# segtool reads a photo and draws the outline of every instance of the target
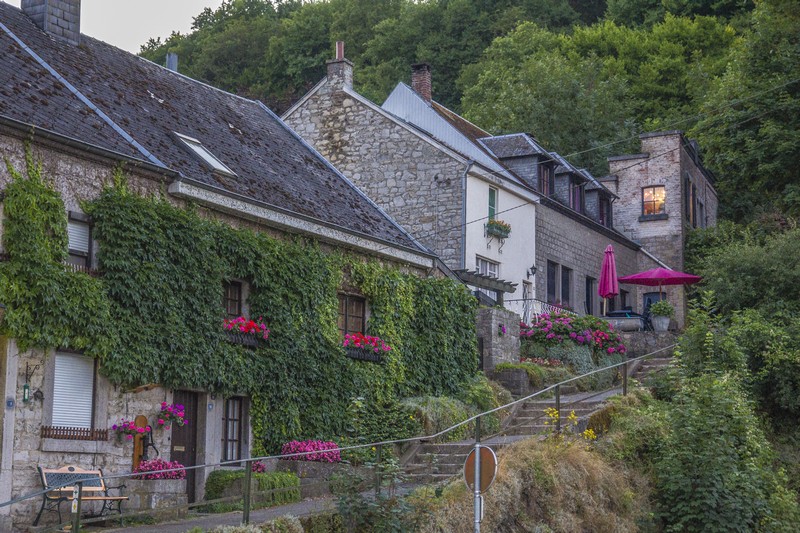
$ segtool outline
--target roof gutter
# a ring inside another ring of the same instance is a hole
[[[423,251],[342,227],[319,219],[288,210],[198,181],[184,176],[181,180],[175,180],[169,187],[169,194],[196,202],[218,210],[290,232],[305,234],[317,240],[351,247],[365,252],[408,263],[427,269],[431,268],[434,264],[436,256],[427,250]]]
[[[130,163],[136,167],[177,179],[181,174],[166,167],[159,166],[145,160],[134,157],[102,147],[47,129],[2,115],[0,115],[0,125],[27,134],[29,140],[35,140],[37,137],[55,142],[102,157],[116,160],[120,160]]]
[[[467,202],[467,176],[472,167],[476,162],[472,160],[468,160],[461,177],[462,198],[461,219],[461,248],[460,269],[466,269],[466,250]]]

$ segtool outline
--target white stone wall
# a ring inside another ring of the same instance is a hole
[[[485,178],[470,175],[467,184],[466,234],[466,267],[473,271],[476,266],[476,256],[498,263],[499,267],[498,277],[503,280],[518,284],[514,293],[505,293],[503,297],[508,308],[515,308],[514,301],[523,298],[523,281],[527,280],[526,272],[535,263],[536,253],[536,206],[528,200],[500,187],[500,181],[493,183]],[[511,230],[510,236],[502,241],[495,237],[487,236],[485,230],[488,215],[489,187],[497,188],[497,213],[496,218],[510,224]]]

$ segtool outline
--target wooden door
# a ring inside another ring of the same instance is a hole
[[[198,413],[198,393],[187,391],[175,391],[173,403],[184,405],[185,417],[189,421],[182,427],[176,425],[172,426],[171,460],[180,462],[186,467],[197,465],[197,435]],[[195,487],[196,469],[186,470],[186,479],[187,495],[189,503],[196,501]]]

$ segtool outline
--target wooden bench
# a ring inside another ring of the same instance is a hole
[[[121,515],[121,502],[128,500],[128,496],[121,496],[121,490],[126,486],[107,487],[101,470],[85,470],[72,465],[68,465],[57,469],[52,469],[37,467],[40,473],[43,488],[48,491],[43,494],[42,506],[33,524],[37,525],[44,510],[53,512],[57,511],[59,516],[59,524],[62,520],[60,507],[62,502],[70,502],[73,498],[73,493],[77,482],[82,481],[81,501],[99,501],[103,503],[99,516],[115,510]],[[119,491],[119,496],[113,496],[109,494],[110,489]]]

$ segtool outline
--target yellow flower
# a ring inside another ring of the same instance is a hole
[[[597,440],[597,436],[593,429],[589,428],[582,433],[583,438],[589,441]]]

